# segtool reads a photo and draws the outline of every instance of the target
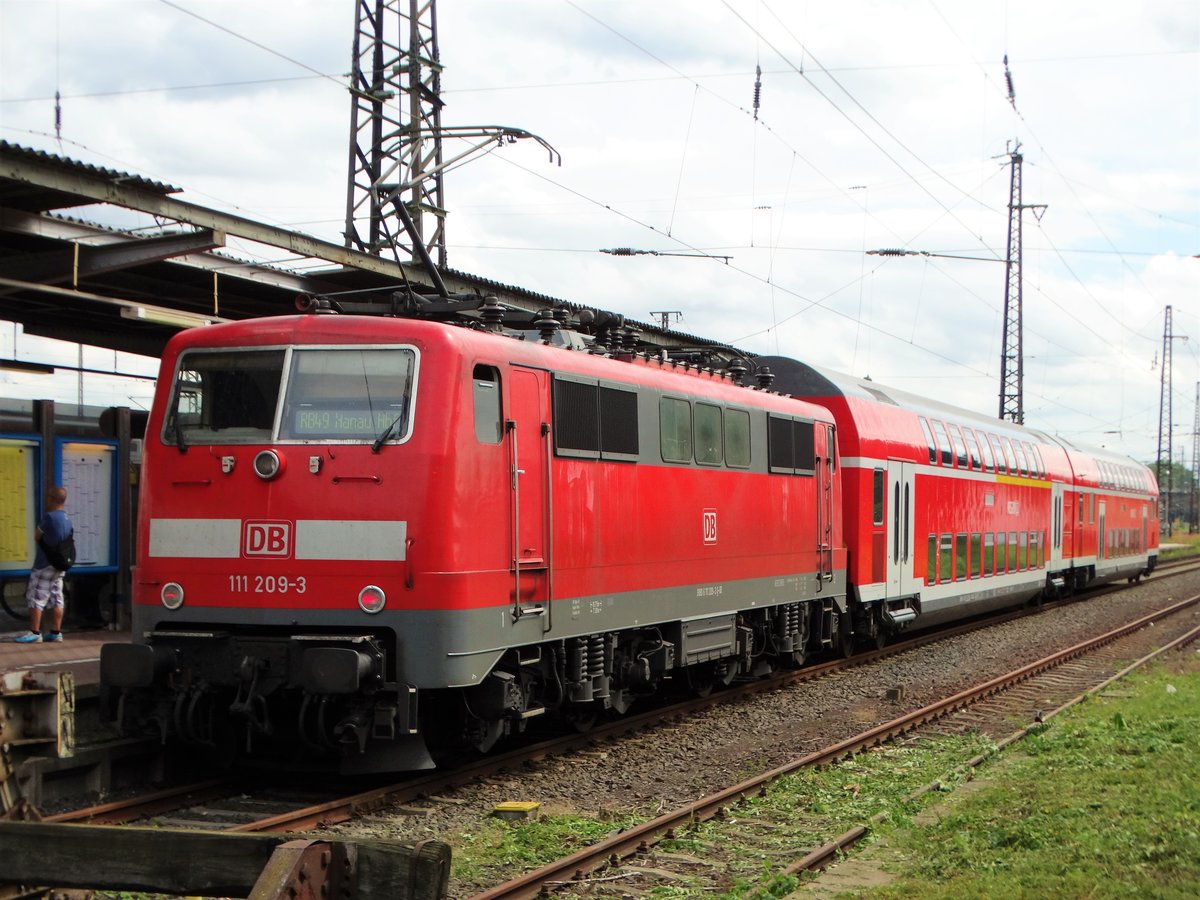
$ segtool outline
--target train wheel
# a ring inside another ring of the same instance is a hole
[[[489,753],[504,733],[504,722],[500,719],[485,720],[474,718],[468,722],[467,739],[468,745],[481,753]]]
[[[585,733],[591,730],[594,726],[597,720],[597,712],[589,706],[588,708],[579,710],[574,710],[564,713],[564,717],[574,730],[579,733]]]
[[[699,664],[687,667],[686,672],[690,692],[697,697],[704,698],[710,695],[717,681],[715,670],[713,664]]]

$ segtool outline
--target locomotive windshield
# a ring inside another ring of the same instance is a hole
[[[190,444],[253,443],[280,440],[331,440],[376,443],[386,439],[403,440],[408,437],[415,368],[415,351],[399,348],[376,349],[340,348],[313,348],[222,350],[193,350],[182,355],[162,438],[183,448]]]

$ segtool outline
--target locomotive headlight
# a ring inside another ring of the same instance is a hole
[[[361,590],[358,596],[358,603],[363,611],[370,614],[376,614],[383,610],[386,604],[386,596],[384,591],[380,587],[373,585],[368,585]]]
[[[184,591],[181,585],[175,582],[171,582],[166,584],[162,587],[160,595],[162,604],[169,610],[176,610],[182,606],[184,602]]]
[[[278,476],[283,470],[284,466],[283,459],[273,450],[262,450],[254,457],[253,466],[255,473],[264,480],[270,480]]]

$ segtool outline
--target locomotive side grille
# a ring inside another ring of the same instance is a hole
[[[557,449],[566,449],[599,451],[599,412],[596,386],[557,379],[554,383],[555,433]]]

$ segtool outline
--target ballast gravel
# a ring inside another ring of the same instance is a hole
[[[810,681],[722,703],[682,720],[668,718],[658,727],[524,767],[518,772],[496,776],[459,788],[445,797],[376,812],[330,828],[324,833],[401,841],[436,838],[452,845],[486,821],[496,805],[508,801],[536,801],[546,814],[574,813],[608,821],[631,813],[650,818],[925,705],[972,684],[1006,673],[1037,659],[1113,629],[1200,591],[1200,573],[1155,577],[1131,589],[1079,601]],[[451,897],[466,897],[519,873],[515,870],[485,884],[451,883]],[[901,688],[902,700],[887,700],[889,689]]]

